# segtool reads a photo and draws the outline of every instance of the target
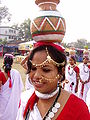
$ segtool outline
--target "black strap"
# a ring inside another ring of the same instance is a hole
[[[61,87],[59,87],[59,91],[57,96],[53,104],[48,111],[43,119],[44,120],[45,120],[49,113],[52,109],[57,101],[59,96],[60,96],[61,91]]]

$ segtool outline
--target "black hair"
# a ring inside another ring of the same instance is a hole
[[[74,56],[70,56],[69,60],[70,58],[73,59],[75,64],[76,64],[76,57]]]
[[[13,58],[9,56],[6,56],[4,59],[4,63],[3,67],[5,72],[8,73],[9,70],[10,72],[13,62]]]
[[[88,56],[83,56],[83,61],[85,59],[89,60]]]
[[[66,63],[67,63],[65,54],[61,52],[54,47],[50,45],[42,45],[44,46],[35,47],[37,48],[33,49],[31,53],[27,62],[27,64],[28,68],[27,73],[30,73],[32,65],[30,61],[31,60],[32,60],[35,53],[39,51],[46,50],[47,47],[48,51],[48,52],[52,59],[58,63],[61,63],[65,61],[65,65],[63,66],[56,67],[58,68],[58,71],[61,75],[62,73],[62,68],[65,67]]]

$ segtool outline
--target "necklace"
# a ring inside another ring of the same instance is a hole
[[[73,65],[74,66],[69,65],[68,69],[68,73],[71,77],[72,76],[74,72],[73,68],[71,72],[70,74],[70,66],[72,68],[75,66]]]
[[[59,87],[55,90],[58,91],[58,94],[52,106],[50,108],[45,116],[45,119],[42,120],[46,120],[46,118],[49,112],[49,116],[51,118],[51,117],[54,117],[54,113],[56,113],[58,110],[60,106],[60,103],[57,102],[59,96],[61,92],[61,88]],[[25,120],[29,120],[29,116],[30,116],[30,108],[28,108],[27,112],[25,117]],[[55,92],[55,91],[54,92]],[[57,93],[57,92],[56,92]],[[55,94],[55,93],[54,93]],[[57,102],[57,103],[56,102]],[[51,112],[50,112],[51,111]]]
[[[83,64],[83,71],[86,73],[90,72],[88,70],[88,68],[86,72],[85,67],[86,65],[86,69],[87,68],[87,64]]]
[[[52,97],[56,94],[58,93],[59,89],[59,87],[57,87],[57,89],[53,92],[49,94],[44,94],[39,92],[35,90],[35,94],[39,97],[38,98],[44,99],[48,99]]]
[[[61,92],[61,88],[59,88],[59,91],[57,96],[53,104],[48,111],[43,119],[44,120],[51,120],[54,116],[54,115],[58,110],[60,108],[60,104],[61,103],[57,102],[58,98],[59,97]]]

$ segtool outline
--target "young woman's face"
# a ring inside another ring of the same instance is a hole
[[[46,63],[43,67],[41,66],[35,67],[37,66],[32,65],[32,68],[30,74],[30,78],[33,85],[35,89],[39,91],[40,92],[45,93],[49,93],[53,91],[57,88],[57,83],[58,81],[56,77],[58,74],[58,70],[56,66],[52,63]],[[32,64],[40,64],[46,60],[47,55],[46,51],[43,50],[43,51],[36,52],[33,57],[32,62]]]
[[[83,58],[83,63],[86,64],[88,63],[88,59],[87,58]]]
[[[69,60],[70,65],[74,65],[75,61],[71,58]]]

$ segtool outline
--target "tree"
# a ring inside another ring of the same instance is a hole
[[[9,12],[7,7],[6,6],[0,6],[0,23],[1,25],[2,20],[6,18],[9,22],[10,21],[11,15]],[[0,4],[1,5],[1,1]]]
[[[30,30],[30,26],[31,20],[29,18],[23,22],[20,26],[19,29],[19,33],[20,37],[26,41],[30,41],[30,39],[32,39]]]
[[[90,43],[86,41],[88,40],[84,39],[77,39],[77,42],[72,42],[67,44],[68,47],[74,46],[76,48],[84,49],[84,46],[88,46],[89,50],[90,48]]]
[[[0,45],[6,45],[7,44],[7,40],[5,39],[1,39],[0,37]]]

